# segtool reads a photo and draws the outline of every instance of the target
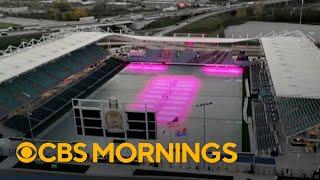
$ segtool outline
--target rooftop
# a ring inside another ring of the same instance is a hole
[[[278,36],[265,38],[261,38],[261,40],[267,61],[273,84],[275,91],[276,97],[290,97],[313,98],[320,99],[320,84],[316,82],[319,82],[318,77],[320,77],[320,51],[315,45],[307,36],[301,34],[298,36]]]
[[[47,36],[43,36],[40,40],[32,40],[28,43],[24,42],[17,48],[12,46],[9,47],[4,54],[0,57],[0,83],[15,77],[19,75],[27,72],[33,69],[74,51],[97,41],[105,36],[105,34],[101,32],[71,32],[73,33],[59,34]]]

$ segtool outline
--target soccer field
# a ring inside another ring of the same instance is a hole
[[[177,88],[170,90],[173,94],[169,95],[163,105],[162,112],[160,109],[157,116],[157,142],[166,143],[170,141],[191,143],[202,142],[204,129],[204,112],[202,108],[195,105],[207,102],[213,102],[214,106],[208,106],[205,113],[206,119],[206,140],[216,142],[222,144],[231,141],[237,144],[237,151],[241,151],[242,145],[242,77],[231,77],[223,75],[211,75],[203,72],[203,66],[194,66],[164,65],[164,68],[155,68],[152,70],[139,70],[131,69],[130,65],[91,94],[87,99],[94,99],[105,100],[109,98],[115,98],[126,104],[143,103],[148,103],[152,99],[163,102],[164,100],[156,96],[161,96],[169,90],[162,88]],[[74,141],[84,138],[77,135],[72,113],[70,111],[60,118],[45,137],[45,139]],[[169,128],[167,124],[175,117],[175,113],[179,114],[179,127]],[[163,83],[171,81],[178,83],[173,87],[164,86]],[[92,137],[86,137],[86,140],[103,140],[106,138]],[[177,135],[178,130],[185,129],[186,133],[181,136]]]

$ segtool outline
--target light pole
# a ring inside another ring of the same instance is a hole
[[[33,129],[32,131],[32,126],[30,118],[29,107],[29,101],[28,101],[31,97],[32,96],[24,92],[22,92],[22,93],[25,98],[24,97],[25,103],[25,110],[26,112],[29,125],[32,142],[34,140]]]
[[[205,145],[206,141],[206,106],[212,106],[213,104],[213,102],[206,102],[208,103],[204,103],[198,104],[196,106],[197,108],[201,108],[202,106],[203,110],[203,146]],[[203,166],[205,169],[205,161],[203,161]]]
[[[302,16],[303,12],[304,0],[301,0],[301,6],[300,15],[300,19],[299,24],[302,24]]]
[[[299,161],[301,154],[297,154],[297,172],[299,168]]]

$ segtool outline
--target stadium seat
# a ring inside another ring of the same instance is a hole
[[[5,125],[10,128],[18,130],[25,133],[26,132],[30,129],[28,119],[26,116],[22,115],[16,115],[7,120],[4,124]],[[40,122],[31,118],[30,119],[31,125],[34,126]]]
[[[319,123],[320,123],[320,100],[315,99],[299,98],[277,98],[277,105],[279,112],[280,119],[284,125],[284,129],[286,134],[289,135],[295,135],[306,129],[308,129]]]
[[[145,52],[144,56],[140,57],[141,56],[132,56],[128,57],[129,62],[130,61],[134,61],[155,62],[164,62],[183,63],[191,63],[212,64],[232,64],[234,65],[235,63],[232,58],[232,52],[230,51],[207,51],[209,50],[203,51],[199,51],[191,49],[180,50],[164,49],[163,50],[157,49],[146,49]],[[197,56],[199,53],[200,57]]]
[[[82,70],[86,66],[88,66],[94,63],[99,59],[103,58],[105,54],[104,50],[102,48],[95,45],[91,45],[86,48],[81,49],[75,52],[70,56],[66,56],[62,57],[54,62],[46,64],[39,68],[33,71],[16,78],[11,81],[13,82],[6,82],[0,86],[0,104],[7,110],[6,113],[17,108],[22,105],[24,96],[23,98],[22,92],[28,93],[31,97],[30,101],[31,100],[39,97],[42,92],[51,88],[56,85],[67,77]],[[2,113],[6,112],[3,109]],[[97,77],[101,77],[101,74]]]
[[[83,64],[82,64],[78,62],[79,60],[72,57],[72,56],[68,56],[66,57],[62,60],[61,61],[61,65],[65,67],[67,67],[72,70],[73,74],[74,73],[78,72],[83,69]]]
[[[53,122],[49,121],[46,121],[55,111],[71,102],[71,99],[78,97],[81,93],[86,91],[88,87],[104,77],[118,67],[123,66],[124,63],[120,61],[112,59],[109,59],[104,66],[101,67],[91,74],[73,85],[53,98],[48,101],[43,103],[40,107],[37,108],[32,111],[30,116],[33,127],[37,125],[36,132],[41,132],[45,128]],[[29,130],[29,126],[27,117],[23,115],[18,115],[12,117],[4,123],[9,127],[20,131],[25,133]],[[2,103],[7,104],[7,101],[12,100],[17,100],[10,95],[4,87],[0,86],[0,107],[2,107]],[[34,75],[31,77],[35,77],[34,81],[42,82],[47,78],[52,78],[47,74],[43,72],[34,74],[40,75],[46,74],[41,78]],[[58,73],[56,66],[50,66],[54,68],[44,71],[50,71],[50,74]],[[6,112],[6,108],[0,108],[0,117],[2,112]],[[21,104],[18,102],[14,101],[13,108]],[[22,79],[20,83],[23,82],[29,82],[29,80]],[[33,86],[27,85],[25,86],[29,88]],[[51,85],[48,82],[47,85]]]
[[[9,92],[8,89],[3,88],[5,87],[0,86],[0,104],[10,110],[12,110],[17,108],[21,105],[17,97],[16,97]]]
[[[258,101],[259,100],[254,100],[253,103],[253,116],[255,124],[256,133],[257,141],[257,145],[259,152],[263,153],[267,152],[270,153],[277,148],[277,145],[274,134],[274,131],[270,124],[270,123],[265,115],[265,110],[266,112],[265,106],[263,103]]]
[[[70,74],[72,74],[76,72],[76,71],[71,68],[69,64],[66,63],[66,60],[67,62],[69,56],[68,55],[62,58],[57,61],[56,60],[56,64],[60,67],[61,67],[68,72],[70,72]]]
[[[51,75],[60,79],[60,80],[64,80],[64,79],[72,74],[71,71],[68,71],[64,68],[60,66],[55,62],[51,63],[50,63],[45,66],[45,68],[44,68],[47,73]]]
[[[47,117],[53,112],[49,110],[41,107],[37,109],[33,111],[32,110],[31,117],[33,118],[41,121],[47,118]]]
[[[43,90],[47,90],[54,86],[57,82],[56,80],[51,77],[47,74],[41,71],[41,70],[37,70],[33,72],[28,74],[26,77],[28,80],[33,82],[38,85],[38,86],[43,88]]]
[[[53,98],[53,99],[44,104],[43,107],[47,108],[45,109],[56,110],[62,107],[66,102],[67,101],[59,98]]]
[[[4,116],[5,116],[8,111],[8,110],[4,108],[4,106],[0,104],[0,118]]]

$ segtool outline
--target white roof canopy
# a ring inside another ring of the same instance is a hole
[[[115,36],[119,36],[126,39],[131,40],[129,39],[136,40],[144,41],[163,42],[172,42],[176,43],[180,42],[185,43],[183,42],[196,43],[233,43],[246,41],[251,40],[257,40],[257,38],[222,38],[202,37],[174,37],[154,36],[140,36],[121,34],[114,34]]]
[[[320,51],[314,44],[314,43],[305,36],[297,37],[282,37],[278,36],[278,37],[261,38],[261,40],[264,50],[268,64],[269,69],[275,90],[276,96],[281,97],[291,97],[310,98],[314,98],[319,99],[320,97]]]
[[[60,57],[99,40],[104,37],[106,33],[98,32],[75,32],[66,34],[61,38],[53,39],[42,42],[31,47],[26,47],[23,49],[18,49],[17,53],[13,53],[5,55],[0,60],[0,83],[7,80],[26,72]]]
[[[171,42],[188,42],[211,43],[228,43],[239,42],[247,40],[251,40],[246,38],[240,39],[223,38],[183,37],[165,37],[143,36],[135,36],[123,34],[110,33],[97,31],[78,31],[66,34],[61,37],[56,39],[52,39],[30,47],[23,47],[22,49],[18,48],[15,53],[4,54],[2,58],[0,58],[0,83],[15,77],[19,75],[27,72],[35,68],[58,58],[64,55],[72,52],[82,47],[90,44],[106,37],[120,37],[130,41],[139,41],[164,42],[162,41]]]

